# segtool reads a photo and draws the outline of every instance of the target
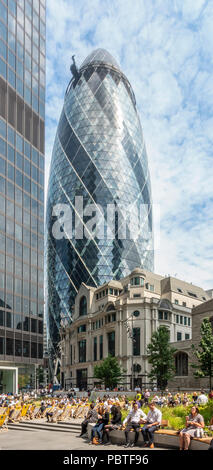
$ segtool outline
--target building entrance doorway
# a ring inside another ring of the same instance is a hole
[[[18,369],[16,368],[12,368],[0,367],[0,393],[11,393],[13,394],[18,392],[17,387]]]
[[[77,388],[79,388],[79,390],[83,390],[81,389],[87,390],[87,369],[81,369],[76,371],[77,373]]]

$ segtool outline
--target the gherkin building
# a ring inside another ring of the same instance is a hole
[[[70,317],[75,296],[82,282],[91,286],[97,286],[114,279],[119,279],[127,275],[138,265],[153,272],[153,250],[151,189],[146,150],[134,95],[131,85],[115,60],[106,50],[98,49],[91,53],[77,70],[74,58],[71,70],[73,75],[66,92],[53,150],[49,181],[47,207],[47,262],[48,284],[48,316],[49,334],[54,347],[57,343],[61,317]],[[104,221],[104,230],[97,231],[98,219]],[[138,221],[140,230],[136,237],[131,236]],[[95,223],[89,223],[97,208]],[[108,230],[108,226],[111,222],[115,232]]]

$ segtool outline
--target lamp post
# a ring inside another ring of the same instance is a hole
[[[72,321],[72,316],[68,314],[66,315],[62,313],[61,312],[61,317],[60,324],[61,332],[60,337],[61,335],[61,340],[59,346],[59,354],[57,358],[57,367],[55,367],[55,373],[56,375],[58,364],[60,367],[60,383],[63,382],[61,386],[64,386],[64,372],[62,376],[61,368],[62,369],[66,367],[66,333],[65,335],[66,328]],[[56,377],[55,376],[56,384],[58,381]]]
[[[134,317],[137,318],[140,314],[140,312],[138,311],[134,311],[124,322],[124,326],[126,327],[128,336],[131,339],[132,343],[132,380],[132,391],[134,388],[134,352],[133,348],[136,341],[134,337],[133,330],[133,325]],[[132,322],[132,330],[130,330],[128,323],[128,322],[131,318]]]

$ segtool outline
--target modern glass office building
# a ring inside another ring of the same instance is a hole
[[[45,0],[0,0],[0,391],[8,391],[8,384],[15,381],[7,378],[12,366],[18,368],[19,386],[35,385],[35,370],[43,361],[43,306],[44,302],[43,287],[44,217],[44,131],[45,109]]]
[[[73,76],[68,86],[54,144],[49,181],[47,211],[47,222],[48,304],[49,332],[55,347],[58,339],[58,331],[61,317],[70,317],[76,293],[82,282],[91,286],[98,286],[112,279],[117,280],[127,275],[137,266],[141,266],[150,271],[154,270],[153,249],[151,189],[146,150],[136,104],[134,93],[128,80],[113,57],[106,50],[98,49],[89,55],[78,70],[74,62],[71,68]],[[139,232],[137,237],[133,236],[139,219]]]

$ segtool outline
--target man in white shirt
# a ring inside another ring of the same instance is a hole
[[[161,410],[157,409],[154,402],[151,402],[149,405],[150,410],[148,413],[145,426],[144,425],[141,431],[143,435],[144,442],[144,446],[147,447],[154,448],[154,434],[155,430],[159,427],[161,423],[162,415]]]
[[[201,390],[201,394],[198,397],[197,404],[200,405],[204,405],[208,402],[208,398],[205,394],[203,390]]]
[[[137,444],[140,428],[140,424],[146,422],[146,416],[144,412],[140,409],[138,409],[138,404],[134,402],[133,407],[133,408],[123,422],[123,425],[127,424],[125,431],[125,435],[126,441],[125,447],[132,447]],[[135,432],[135,438],[134,443],[130,444],[129,435],[129,431],[133,428]]]

